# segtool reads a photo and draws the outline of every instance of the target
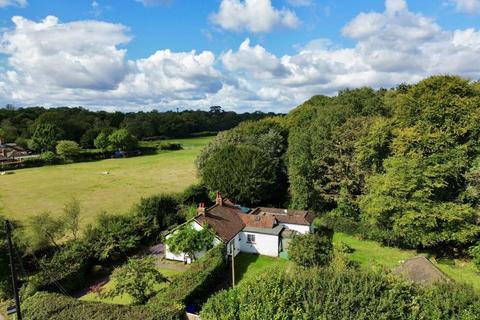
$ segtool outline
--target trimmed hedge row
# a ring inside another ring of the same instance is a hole
[[[171,308],[164,313],[154,312],[143,307],[118,305],[90,302],[85,302],[58,294],[43,292],[38,292],[33,296],[26,299],[22,305],[24,318],[28,320],[123,320],[142,319],[149,320],[161,320],[180,319],[180,316],[183,312],[177,309]],[[169,315],[176,315],[174,318]]]
[[[208,298],[212,292],[212,288],[216,286],[226,271],[226,261],[225,257],[226,247],[223,245],[218,245],[206,252],[206,255],[196,262],[185,272],[174,279],[167,288],[149,301],[148,306],[154,310],[162,310],[166,306],[173,303],[184,305],[188,305],[192,304],[199,305],[203,304]]]

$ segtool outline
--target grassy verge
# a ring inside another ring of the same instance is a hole
[[[245,253],[239,253],[235,258],[235,279],[237,285],[251,278],[253,278],[271,269],[269,268],[275,265],[275,269],[280,271],[285,269],[288,263],[287,260],[265,256],[258,255]]]
[[[125,213],[135,203],[142,197],[163,192],[179,192],[197,181],[196,170],[194,162],[203,147],[210,141],[213,137],[201,137],[201,138],[166,140],[170,142],[181,143],[184,149],[179,151],[162,151],[158,154],[124,159],[110,159],[93,162],[78,163],[17,170],[13,174],[0,177],[0,214],[12,219],[22,221],[28,217],[48,210],[53,216],[61,214],[64,204],[74,197],[80,202],[82,209],[82,225],[92,222],[97,214],[103,211],[119,214]],[[110,174],[101,174],[105,172]]]
[[[357,262],[364,267],[383,267],[391,270],[402,263],[405,260],[420,254],[414,250],[405,250],[383,246],[374,241],[362,240],[346,234],[340,233],[335,233],[334,238],[334,244],[338,245],[343,242],[355,250],[353,253],[347,254],[350,259]],[[480,293],[480,274],[475,267],[470,261],[458,260],[451,260],[445,259],[437,261],[438,268],[455,281],[459,283],[464,283],[472,285]]]

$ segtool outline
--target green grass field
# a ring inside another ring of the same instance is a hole
[[[235,280],[236,284],[240,284],[246,280],[250,279],[270,270],[274,267],[276,271],[285,269],[289,261],[283,259],[245,253],[239,253],[235,258]]]
[[[64,205],[74,197],[80,202],[82,209],[82,225],[92,222],[95,216],[104,211],[110,213],[121,214],[126,212],[143,197],[162,192],[178,192],[198,181],[194,161],[201,150],[213,137],[200,137],[202,138],[164,140],[182,144],[184,150],[176,151],[162,151],[157,154],[123,159],[110,159],[93,162],[78,163],[17,170],[13,174],[0,176],[0,214],[12,219],[20,221],[24,220],[28,217],[47,210],[54,215],[59,215],[62,211]],[[101,173],[109,172],[108,176]]]
[[[374,241],[362,240],[352,236],[342,233],[335,233],[334,238],[334,244],[337,245],[342,242],[347,244],[356,251],[348,255],[349,259],[357,262],[364,267],[384,267],[391,270],[402,263],[406,259],[419,255],[415,250],[405,250],[383,246]],[[456,260],[451,260],[441,260],[437,261],[438,268],[455,281],[461,283],[471,284],[480,293],[480,272],[478,272],[470,261]]]

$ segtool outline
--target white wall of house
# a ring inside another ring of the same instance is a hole
[[[278,223],[288,229],[296,231],[302,234],[306,234],[312,232],[311,226],[305,225],[292,224],[282,223]]]
[[[231,248],[232,242],[233,240],[234,246],[234,253],[235,257],[240,251],[241,247],[240,240],[240,236],[241,232],[234,237],[234,238],[228,242],[227,247],[227,255],[230,255]]]
[[[191,257],[188,257],[185,259],[186,254],[184,253],[175,254],[169,251],[168,245],[165,245],[165,258],[169,260],[182,261],[182,262],[186,261],[189,265],[192,261]],[[195,221],[192,221],[191,225],[195,230],[199,231],[203,229],[203,227]],[[198,259],[204,256],[206,252],[206,250],[201,250],[203,251],[195,252],[195,258]],[[212,243],[213,247],[221,242],[217,237],[215,237]],[[167,239],[168,238],[172,235],[167,235]]]
[[[279,252],[279,237],[275,235],[269,235],[257,233],[242,231],[239,235],[240,252],[252,253],[270,256],[277,257]],[[248,235],[255,235],[255,242],[253,243],[248,242]]]

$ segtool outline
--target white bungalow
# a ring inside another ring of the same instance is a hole
[[[206,223],[214,230],[216,237],[213,244],[217,244],[221,242],[225,243],[227,247],[227,256],[233,252],[235,256],[240,252],[252,253],[276,257],[286,249],[286,241],[282,241],[283,238],[294,233],[298,233],[305,234],[313,231],[313,225],[314,215],[306,211],[285,209],[259,207],[255,209],[244,212],[243,208],[235,204],[228,200],[224,200],[219,192],[217,193],[216,204],[209,208],[205,208],[204,204],[200,204],[198,210],[198,215],[189,222],[195,230],[201,230]],[[184,254],[180,254],[176,255],[169,251],[168,246],[165,246],[165,257],[172,260],[185,261],[190,264],[191,259]],[[201,257],[205,252],[199,252],[194,254],[196,258]]]

